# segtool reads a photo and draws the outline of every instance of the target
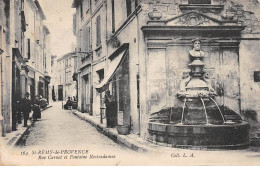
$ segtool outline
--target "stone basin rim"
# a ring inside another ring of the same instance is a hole
[[[215,124],[207,124],[209,125],[205,124],[183,124],[181,125],[177,123],[171,124],[173,123],[166,123],[152,122],[148,122],[148,124],[158,125],[165,126],[183,127],[233,127],[240,126],[249,125],[249,123],[245,121],[240,121],[242,122],[233,123]]]

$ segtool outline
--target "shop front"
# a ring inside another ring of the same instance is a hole
[[[38,95],[40,95],[47,100],[48,103],[49,100],[49,89],[50,77],[48,76],[39,76],[38,87]]]
[[[59,101],[63,101],[63,85],[58,85],[58,99]]]
[[[30,98],[33,102],[35,99],[35,94],[36,96],[35,89],[35,73],[34,69],[28,66],[29,72],[28,72],[27,87],[27,92],[31,93],[30,94]]]
[[[101,118],[105,115],[107,125],[108,127],[125,126],[130,128],[131,124],[130,109],[130,99],[129,76],[129,61],[128,44],[124,44],[120,47],[108,57],[109,61],[108,66],[109,66],[105,73],[103,81],[95,87],[98,92],[104,96],[104,100],[100,108],[105,107],[104,115],[102,109],[100,109],[101,114]]]
[[[80,87],[78,92],[79,96],[79,107],[82,113],[83,112],[84,112],[92,114],[92,105],[93,101],[92,92],[92,88],[91,65],[89,61],[89,64],[87,64],[80,69],[79,80],[78,84],[79,83],[80,84],[79,87]]]
[[[12,73],[12,121],[12,130],[16,130],[17,120],[17,114],[19,101],[21,101],[21,99],[25,97],[25,93],[27,92],[27,79],[29,78],[28,75],[29,70],[24,61],[18,48],[13,48],[13,54]],[[10,117],[6,114],[4,114],[6,120],[11,120],[7,117]]]

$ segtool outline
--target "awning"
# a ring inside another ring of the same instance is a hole
[[[128,50],[128,48],[123,49],[125,50],[121,50],[121,52],[110,62],[109,67],[105,74],[105,76],[102,82],[99,84],[95,86],[96,90],[100,93],[105,91],[106,90],[107,90],[109,83],[113,77],[116,72],[118,68],[121,64]]]

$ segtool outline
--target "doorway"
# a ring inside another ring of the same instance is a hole
[[[85,90],[84,95],[83,102],[84,106],[83,104],[84,108],[84,112],[90,113],[91,109],[90,111],[90,87],[89,80],[89,76],[88,74],[83,77],[84,81],[84,85],[83,83],[85,89],[84,92]]]
[[[58,99],[59,101],[63,101],[63,85],[58,85]]]

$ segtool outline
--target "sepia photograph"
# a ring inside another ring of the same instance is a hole
[[[260,0],[0,0],[0,157],[0,166],[260,166]]]

